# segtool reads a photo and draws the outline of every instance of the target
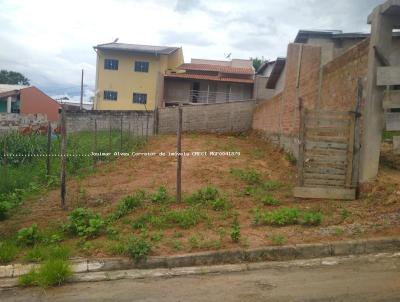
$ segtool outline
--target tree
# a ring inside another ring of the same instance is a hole
[[[258,58],[259,57],[252,58],[251,56],[250,60],[252,60],[252,63],[255,70],[257,71],[259,68],[265,61],[264,57]]]
[[[23,85],[30,85],[30,83],[29,79],[25,77],[25,76],[18,72],[5,70],[1,70],[0,73],[0,84],[4,84]]]

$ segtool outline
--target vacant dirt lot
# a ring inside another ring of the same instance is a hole
[[[281,150],[253,136],[227,136],[204,134],[186,134],[183,138],[183,152],[221,151],[240,152],[240,156],[188,156],[183,158],[182,184],[184,195],[187,196],[207,185],[215,186],[224,196],[231,206],[229,210],[219,211],[204,209],[207,217],[194,227],[187,228],[173,227],[139,229],[131,226],[147,210],[139,208],[114,223],[114,227],[121,241],[133,234],[144,235],[154,239],[153,255],[178,253],[203,250],[237,247],[253,247],[277,244],[290,244],[383,236],[400,235],[400,171],[386,166],[382,167],[378,180],[362,188],[361,199],[354,201],[313,200],[300,200],[292,197],[291,190],[296,182],[296,170],[289,157]],[[120,158],[110,163],[100,163],[96,173],[81,179],[69,179],[67,187],[67,212],[59,208],[59,190],[54,190],[36,200],[26,201],[20,208],[16,209],[11,217],[0,224],[0,236],[9,236],[21,228],[37,223],[40,229],[55,228],[66,221],[69,211],[77,207],[86,207],[105,216],[114,211],[120,199],[140,189],[152,194],[161,186],[165,186],[169,194],[173,196],[175,191],[176,158],[167,156],[145,156]],[[263,212],[271,211],[283,207],[295,207],[301,211],[313,210],[322,213],[321,225],[307,226],[297,224],[279,227],[270,225],[256,226],[253,221],[256,209]],[[116,241],[105,234],[84,244],[77,238],[66,238],[66,244],[76,247],[74,254],[103,256],[116,254]],[[259,172],[264,182],[275,184],[268,192],[263,192],[279,202],[279,205],[266,205],[259,194],[253,194],[248,183],[233,173],[231,169]],[[159,136],[150,139],[143,152],[174,152],[176,140],[174,136]],[[233,242],[230,237],[233,218],[237,215],[240,227],[240,239],[238,243]],[[183,209],[186,205],[173,203],[168,205],[169,209]]]

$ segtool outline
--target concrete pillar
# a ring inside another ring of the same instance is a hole
[[[363,132],[361,152],[359,180],[361,183],[370,181],[376,178],[378,172],[380,151],[381,140],[384,124],[384,114],[382,105],[384,88],[376,85],[377,81],[377,67],[381,66],[376,57],[374,47],[375,45],[385,57],[389,59],[392,39],[392,31],[394,26],[394,22],[397,18],[391,14],[385,14],[389,11],[400,9],[400,0],[388,0],[387,2],[375,8],[368,18],[368,21],[371,25],[371,31],[368,60],[368,68],[366,92],[366,100],[363,112]]]
[[[11,113],[11,106],[12,98],[10,95],[7,99],[7,113]]]

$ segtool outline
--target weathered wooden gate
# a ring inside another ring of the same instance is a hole
[[[294,190],[294,197],[312,198],[349,199],[355,199],[355,192],[358,175],[353,174],[358,167],[354,160],[356,121],[356,112],[326,111],[309,110],[305,109],[301,109],[300,128],[300,143],[298,161],[298,186]]]

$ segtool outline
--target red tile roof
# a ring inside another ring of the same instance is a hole
[[[236,74],[253,75],[255,73],[253,68],[243,68],[228,66],[217,65],[207,64],[202,64],[184,63],[178,67],[178,69],[185,70],[209,71],[224,73]]]
[[[251,79],[233,78],[228,77],[224,77],[208,75],[196,74],[177,73],[175,74],[166,74],[165,77],[168,78],[177,78],[188,79],[205,80],[218,81],[223,82],[242,83],[246,83],[253,84],[255,80]]]

